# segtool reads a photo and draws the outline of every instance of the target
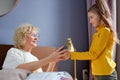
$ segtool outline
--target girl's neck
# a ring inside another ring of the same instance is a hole
[[[100,27],[101,25],[105,25],[105,23],[101,20],[97,27],[96,28]]]

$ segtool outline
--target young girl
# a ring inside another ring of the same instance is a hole
[[[116,32],[113,30],[112,25],[111,14],[110,14],[108,6],[105,1],[106,0],[97,0],[95,4],[89,8],[88,13],[89,21],[96,30],[96,31],[93,36],[91,45],[89,51],[83,52],[71,52],[71,59],[74,60],[91,60],[92,74],[94,75],[94,79],[97,80],[117,80],[117,74],[115,69],[116,65],[113,59],[112,60],[113,53],[114,43],[117,42],[118,42],[118,37],[117,39]]]

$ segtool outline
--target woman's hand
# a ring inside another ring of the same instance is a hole
[[[66,60],[69,59],[70,56],[70,52],[68,51],[68,49],[63,49],[63,46],[54,51],[52,54],[49,55],[49,58],[51,60],[51,62],[58,62],[62,60]],[[63,50],[62,50],[63,49]]]

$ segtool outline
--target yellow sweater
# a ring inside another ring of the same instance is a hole
[[[113,36],[109,28],[108,28],[103,25],[101,25],[96,29],[97,31],[93,36],[92,42],[90,47],[89,51],[83,52],[71,52],[71,59],[74,60],[91,60],[92,74],[95,75],[108,75],[112,73],[113,72],[116,65],[112,58],[113,53],[114,41]]]

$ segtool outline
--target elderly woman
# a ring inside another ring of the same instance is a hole
[[[67,49],[61,50],[63,47],[61,47],[56,50],[48,56],[45,57],[45,58],[38,60],[36,56],[35,58],[35,56],[31,54],[32,49],[37,46],[38,38],[38,29],[34,26],[30,24],[22,24],[16,31],[14,38],[15,45],[14,46],[14,47],[8,50],[7,55],[4,62],[3,66],[3,70],[5,68],[11,68],[15,69],[13,68],[23,69],[31,71],[36,71],[36,70],[41,72],[42,71],[41,67],[47,64],[49,64],[47,71],[51,71],[52,69],[50,68],[54,68],[51,66],[55,65],[56,62],[63,60],[67,60],[69,58],[69,54]]]

